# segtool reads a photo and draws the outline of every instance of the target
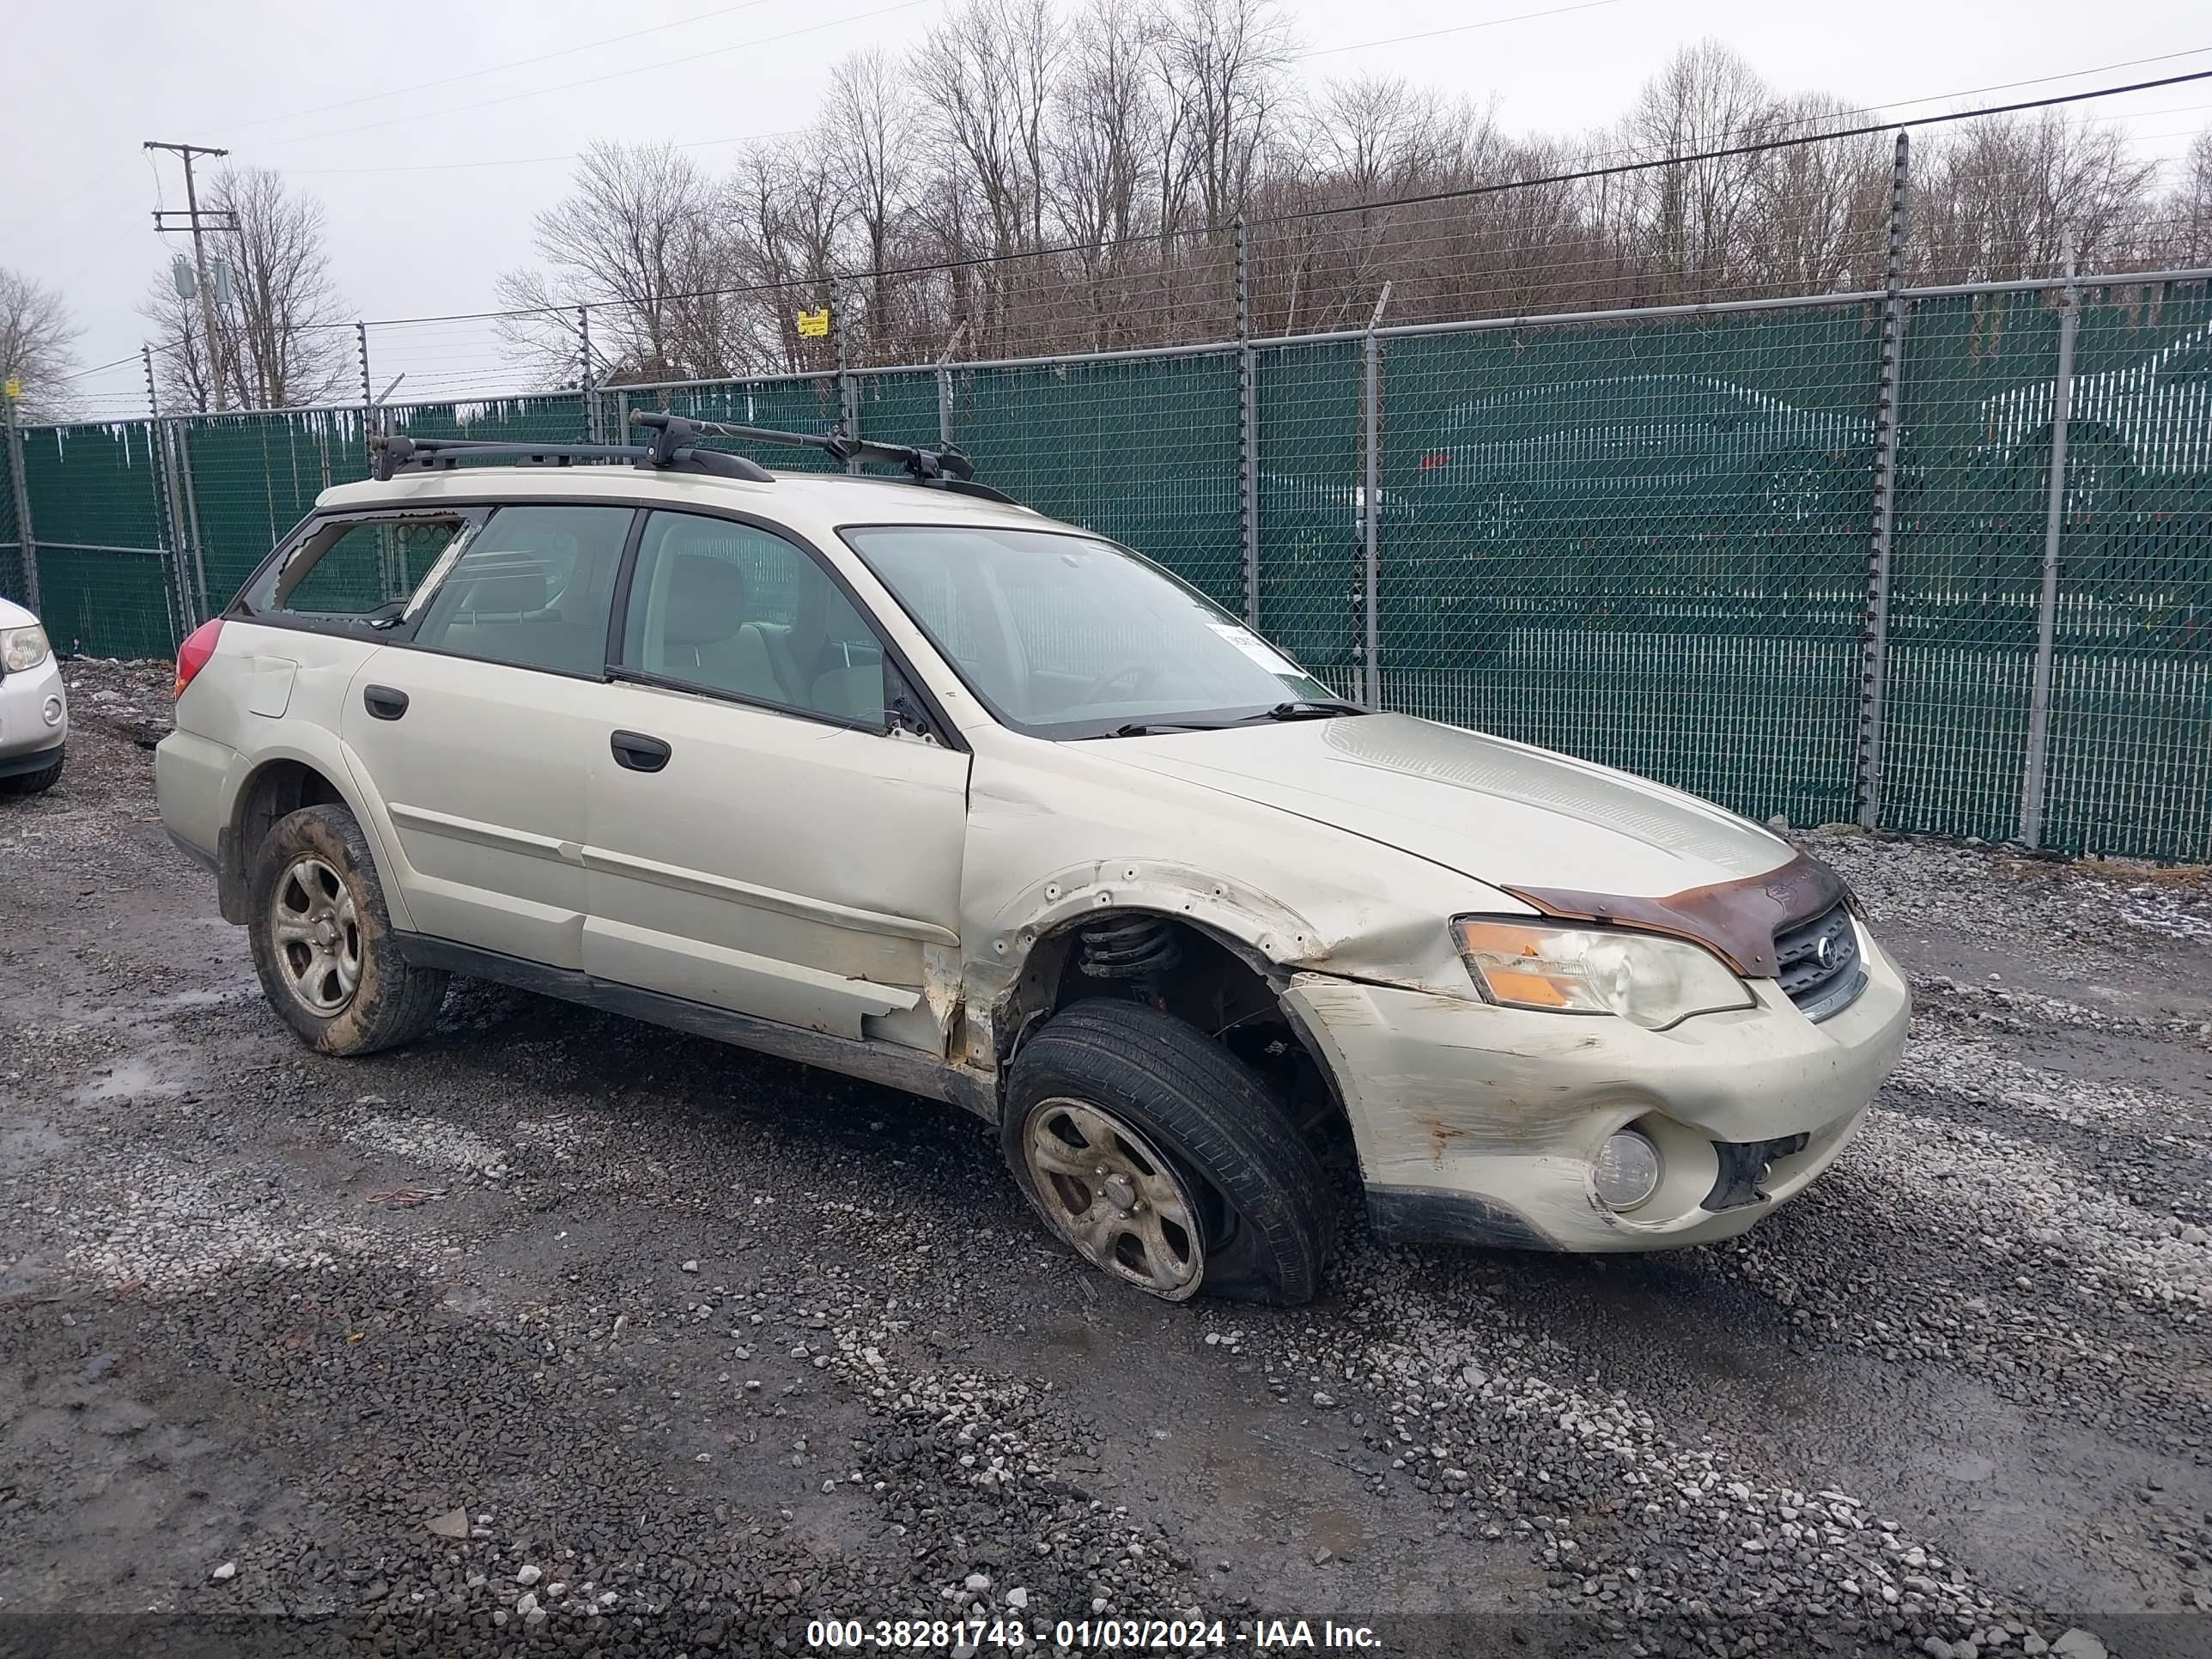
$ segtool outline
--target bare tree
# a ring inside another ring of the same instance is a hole
[[[2156,165],[2131,156],[2125,132],[2047,110],[2039,114],[1987,117],[1950,130],[1936,146],[1914,240],[1916,273],[1923,279],[1944,282],[2002,280],[2057,275],[2069,251],[2084,269],[2121,261],[2133,252],[2149,208]]]
[[[1713,297],[1727,291],[1739,272],[1747,226],[1756,210],[1762,155],[1750,153],[1686,162],[1635,174],[1629,202],[1633,234],[1650,255],[1659,298]],[[1708,40],[1682,48],[1644,88],[1621,129],[1623,143],[1640,160],[1698,155],[1747,145],[1771,132],[1780,121],[1772,93],[1747,62],[1721,42]]]
[[[1168,0],[1157,47],[1162,75],[1180,96],[1179,137],[1189,150],[1203,224],[1218,232],[1229,225],[1250,196],[1286,94],[1287,73],[1294,46],[1290,25],[1271,0]]]
[[[911,208],[909,193],[916,172],[917,114],[903,76],[881,48],[872,48],[847,58],[835,69],[822,117],[825,152],[836,159],[838,192],[860,236],[857,253],[864,269],[873,274],[868,293],[867,336],[870,346],[879,355],[887,348],[896,325],[893,280],[887,276],[895,241]]]
[[[2198,134],[2179,165],[2178,178],[2160,208],[2151,248],[2148,252],[2148,262],[2166,269],[2199,268],[2212,261],[2212,127]]]
[[[167,271],[155,277],[142,310],[160,329],[155,368],[164,398],[173,406],[206,410],[222,401],[241,409],[294,407],[331,401],[349,383],[353,358],[349,331],[325,246],[325,211],[318,199],[294,189],[274,170],[246,167],[217,173],[207,195],[208,210],[231,217],[236,229],[215,235],[209,258],[216,337],[211,350],[198,298],[178,295]],[[221,373],[227,398],[213,397],[216,374]]]
[[[77,363],[73,343],[80,331],[60,294],[12,270],[0,267],[0,383],[21,382],[16,411],[21,418],[50,421],[65,418],[75,410],[76,402],[67,381]]]
[[[714,287],[722,273],[724,251],[717,244],[712,185],[689,159],[670,144],[628,145],[601,141],[589,146],[580,159],[568,196],[537,216],[533,242],[548,270],[509,272],[500,280],[501,301],[534,314],[507,320],[504,330],[522,355],[537,358],[556,384],[575,384],[584,371],[572,308],[580,304],[601,305],[592,349],[606,361],[594,366],[594,379],[666,380],[718,369],[709,327],[685,296]]]

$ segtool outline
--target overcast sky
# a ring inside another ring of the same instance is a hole
[[[795,129],[811,118],[831,64],[856,46],[913,44],[947,10],[950,0],[824,0],[817,6],[699,0],[688,21],[668,22],[669,9],[547,0],[454,0],[421,8],[272,0],[108,0],[95,7],[11,5],[5,28],[9,136],[0,174],[0,261],[66,293],[84,330],[78,349],[86,367],[134,352],[148,329],[134,308],[170,250],[151,228],[150,210],[184,201],[174,157],[148,158],[144,138],[228,146],[239,161],[280,168],[326,204],[335,273],[349,308],[374,320],[490,308],[498,273],[528,260],[531,216],[562,191],[568,156],[592,137],[672,140],[720,170],[740,138]],[[1646,76],[1680,44],[1710,35],[1733,46],[1782,90],[1821,89],[1903,116],[1955,107],[1975,88],[2087,70],[2104,72],[1965,99],[1986,103],[2212,68],[2212,16],[2199,0],[2143,0],[2090,10],[2057,0],[1913,0],[1910,4],[1809,5],[1803,0],[1609,0],[1547,16],[1570,0],[1296,0],[1290,5],[1310,76],[1396,72],[1496,105],[1508,128],[1571,133],[1614,118]],[[2146,155],[2173,158],[2212,118],[2212,80],[2103,101],[2094,113],[2124,122]],[[485,325],[408,331],[407,363],[436,362],[458,376],[495,356]],[[99,414],[128,414],[139,382],[128,368],[87,380]],[[1448,28],[1461,32],[1373,46],[1361,44]],[[2172,61],[2109,67],[2177,52]]]

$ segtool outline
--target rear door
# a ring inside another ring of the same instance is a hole
[[[583,862],[589,775],[605,746],[606,655],[612,596],[624,543],[637,516],[628,507],[529,504],[499,507],[465,540],[408,626],[412,639],[381,647],[357,671],[343,702],[341,732],[355,767],[388,817],[400,864],[393,873],[417,931],[550,966],[580,969],[586,886]]]
[[[897,668],[843,588],[810,550],[768,529],[731,519],[657,511],[646,519],[626,601],[616,682],[603,694],[592,776],[583,966],[594,975],[744,1013],[849,1037],[873,1037],[941,1053],[958,961],[957,913],[968,775],[967,754],[894,728],[884,712],[901,688]]]

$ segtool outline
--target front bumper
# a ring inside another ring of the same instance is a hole
[[[1854,1004],[1820,1024],[1805,1018],[1771,981],[1754,981],[1755,1009],[1696,1017],[1661,1033],[1607,1016],[1576,1017],[1502,1008],[1475,1000],[1309,973],[1296,975],[1283,1004],[1329,1064],[1353,1128],[1373,1222],[1383,1237],[1579,1251],[1624,1251],[1677,1247],[1737,1235],[1810,1182],[1843,1150],[1902,1050],[1911,996],[1899,969],[1860,928],[1869,984]],[[1591,1165],[1607,1139],[1632,1124],[1658,1145],[1663,1166],[1659,1188],[1635,1210],[1615,1213],[1595,1196]],[[1748,1157],[1769,1166],[1747,1202],[1708,1209],[1728,1194],[1727,1170]]]
[[[61,756],[69,733],[67,700],[58,663],[51,656],[33,668],[0,675],[0,777],[43,769]]]

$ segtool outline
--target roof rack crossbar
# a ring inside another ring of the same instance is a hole
[[[771,473],[748,458],[676,442],[651,444],[536,443],[513,441],[416,438],[404,434],[375,434],[369,439],[375,480],[388,483],[400,470],[451,470],[465,459],[502,459],[519,465],[567,466],[579,460],[602,461],[628,460],[641,467],[688,470],[756,482],[773,482]]]
[[[838,434],[805,434],[697,419],[657,411],[631,411],[630,422],[655,432],[655,451],[664,443],[672,446],[702,434],[766,445],[815,448],[841,461],[862,460],[901,466],[916,481],[971,483],[975,466],[964,452],[951,445],[938,450],[881,443]]]

